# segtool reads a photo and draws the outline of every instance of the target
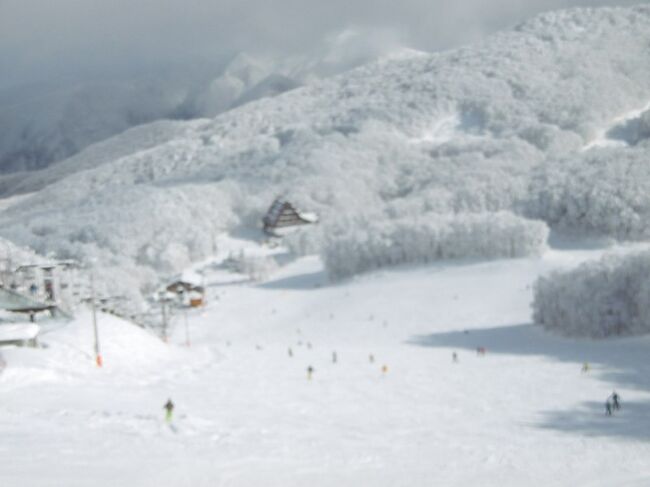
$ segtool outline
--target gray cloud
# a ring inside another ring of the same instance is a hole
[[[325,36],[352,25],[359,26],[369,32],[376,29],[407,45],[426,50],[437,50],[474,40],[487,33],[519,21],[537,12],[571,6],[627,5],[639,2],[631,0],[378,0],[70,0],[0,0],[0,86],[61,76],[76,77],[149,70],[209,60],[217,61],[237,51],[267,51],[296,54],[316,48]]]

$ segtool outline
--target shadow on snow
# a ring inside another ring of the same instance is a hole
[[[266,282],[259,285],[259,287],[269,289],[280,289],[303,290],[307,290],[321,287],[328,284],[326,272],[322,271],[289,276]]]
[[[547,357],[552,360],[576,364],[576,374],[580,373],[581,364],[587,362],[597,368],[592,372],[598,379],[611,383],[612,389],[629,388],[650,392],[650,338],[642,337],[612,339],[599,341],[571,339],[552,335],[531,324],[439,333],[415,336],[408,343],[415,346],[465,349],[474,350],[478,347],[485,347],[488,353]],[[588,402],[571,411],[543,411],[544,420],[535,427],[583,434],[587,436],[617,436],[650,441],[650,403],[623,401],[623,409],[611,418],[604,418],[604,396],[601,401]]]

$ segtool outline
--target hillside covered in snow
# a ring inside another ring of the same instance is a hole
[[[548,227],[589,235],[601,235],[623,240],[647,238],[650,197],[643,186],[648,179],[650,64],[645,62],[650,41],[650,7],[575,9],[544,14],[478,44],[438,54],[403,53],[283,94],[258,100],[212,118],[186,122],[162,122],[138,128],[88,148],[72,158],[20,179],[20,192],[32,192],[0,212],[1,235],[43,253],[52,252],[63,258],[97,258],[121,284],[136,293],[159,276],[175,272],[213,252],[215,234],[255,230],[270,202],[280,194],[322,217],[320,225],[305,232],[298,247],[332,256],[341,248],[358,248],[379,231],[387,240],[376,249],[390,248],[391,255],[373,254],[369,263],[357,264],[367,257],[342,252],[362,270],[393,263],[424,262],[445,258],[445,250],[436,244],[436,235],[455,236],[445,248],[464,246],[466,251],[452,257],[509,257],[539,253]],[[521,232],[531,237],[531,245],[499,250],[471,239],[472,230],[457,230],[469,222],[476,228],[491,227],[490,242],[519,240]],[[430,234],[413,232],[405,239],[403,229],[427,227]],[[394,256],[397,234],[401,255]]]
[[[0,180],[0,195],[14,194],[22,189],[15,184],[34,171],[75,155],[85,148],[133,127],[162,120],[186,120],[209,117],[261,98],[274,96],[343,72],[381,57],[391,57],[404,50],[390,43],[380,42],[369,33],[347,29],[322,41],[320,46],[307,54],[291,56],[252,55],[242,52],[230,56],[216,55],[214,59],[140,72],[132,76],[116,74],[109,78],[96,76],[87,80],[70,83],[67,79],[8,87],[0,90]]]
[[[104,98],[90,84],[42,94],[22,113],[27,96],[0,95],[0,141],[0,487],[356,486],[533,486],[650,485],[650,151],[650,3],[639,7],[570,9],[543,14],[471,45],[438,53],[359,47],[350,32],[333,40],[332,49],[304,59],[262,60],[239,54],[221,67],[133,85],[106,81]],[[142,20],[157,17],[133,3],[127,32],[143,37]],[[340,5],[376,15],[371,1]],[[173,2],[179,10],[229,2]],[[499,9],[473,0],[457,8]],[[159,48],[175,43],[166,28]],[[265,12],[277,15],[283,2],[273,2]],[[247,2],[231,3],[261,17]],[[12,173],[2,172],[7,159],[15,162]],[[433,4],[422,1],[423,10],[436,14]],[[77,12],[56,6],[65,17]]]

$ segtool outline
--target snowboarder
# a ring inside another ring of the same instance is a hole
[[[452,361],[455,363],[459,362],[458,361],[458,354],[455,352],[453,352],[452,355]]]
[[[315,369],[311,366],[308,366],[307,371],[307,377],[309,381],[310,379],[311,381],[314,370]]]
[[[606,413],[607,416],[611,416],[612,414],[612,404],[609,398],[606,401],[605,405]]]
[[[620,405],[620,396],[614,391],[611,396],[612,404],[614,410],[620,410],[621,406]]]
[[[168,400],[163,407],[163,410],[164,408],[166,412],[165,415],[165,419],[167,423],[171,423],[174,407],[174,405],[170,398]]]

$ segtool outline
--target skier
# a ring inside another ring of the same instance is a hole
[[[289,347],[288,350],[288,355],[289,357],[293,357],[293,352],[291,347]]]
[[[174,411],[174,405],[170,398],[168,400],[162,408],[166,410],[165,419],[167,423],[171,423],[172,419],[173,409]]]
[[[453,352],[452,355],[452,361],[455,363],[459,362],[458,361],[458,354],[455,352]]]
[[[590,368],[589,364],[588,362],[584,362],[581,371],[582,373],[586,373],[589,372]]]
[[[616,410],[620,410],[621,406],[620,405],[620,396],[614,391],[611,396],[613,409]]]
[[[382,372],[384,375],[387,374],[388,370],[388,366],[387,365],[383,365],[382,368]]]
[[[373,354],[370,354],[369,357],[369,361],[370,363],[374,363],[375,359]]]
[[[307,369],[307,376],[308,380],[310,380],[312,379],[313,371],[314,373],[314,369],[310,364]]]
[[[607,416],[611,416],[612,414],[612,404],[609,398],[606,401],[605,405],[606,413]]]
[[[333,363],[337,363],[337,354],[335,350],[332,354],[332,361]]]

